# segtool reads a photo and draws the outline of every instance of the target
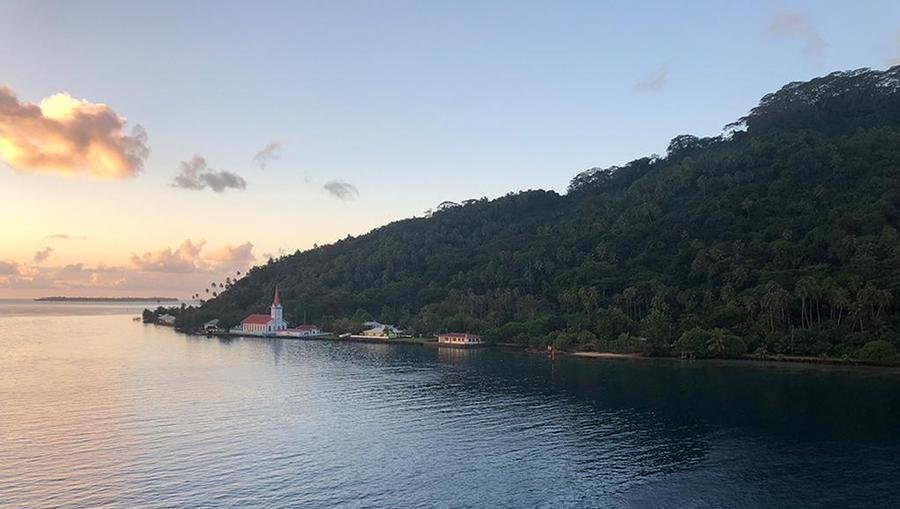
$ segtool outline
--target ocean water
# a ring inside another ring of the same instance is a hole
[[[900,507],[900,372],[892,370],[712,362],[558,359],[494,349],[463,351],[430,347],[248,338],[224,339],[185,336],[168,329],[130,321],[145,304],[71,304],[0,301],[0,507],[132,508],[445,507],[697,507]]]

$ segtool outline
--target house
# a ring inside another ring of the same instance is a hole
[[[242,320],[240,325],[232,329],[231,332],[241,334],[263,336],[274,336],[276,332],[286,330],[287,324],[283,318],[283,308],[280,302],[280,297],[278,288],[276,287],[269,315],[261,314],[252,314]]]
[[[203,325],[203,330],[208,333],[215,333],[220,331],[218,324],[219,324],[219,319],[214,319],[207,322]]]
[[[303,324],[305,325],[299,325],[295,327],[276,332],[276,336],[281,337],[310,337],[323,334],[321,330],[317,325]]]
[[[481,336],[476,334],[462,333],[442,333],[437,334],[438,344],[453,346],[475,346],[483,344]]]
[[[397,336],[397,329],[390,325],[378,324],[378,325],[369,329],[362,331],[361,335],[364,337],[373,338],[381,338],[388,339]]]
[[[168,314],[162,314],[157,319],[157,323],[161,325],[170,326],[174,326],[175,324],[176,317],[172,315]]]

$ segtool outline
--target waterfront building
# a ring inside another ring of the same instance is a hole
[[[309,337],[321,335],[322,331],[318,326],[309,324],[303,324],[295,327],[276,332],[276,336],[283,337]]]
[[[250,315],[241,321],[240,325],[231,331],[251,335],[275,335],[276,332],[286,330],[287,324],[283,318],[283,308],[280,301],[279,289],[276,287],[269,315],[261,314],[256,314]]]
[[[393,326],[384,324],[378,324],[378,325],[369,329],[362,331],[362,337],[381,338],[387,339],[397,336],[397,330]]]
[[[460,346],[475,346],[483,344],[481,336],[476,334],[462,333],[442,333],[437,335],[438,343],[442,344]]]
[[[176,318],[175,316],[168,314],[163,314],[158,317],[157,322],[158,324],[168,326],[174,326]]]
[[[207,322],[203,325],[203,330],[208,333],[215,333],[220,331],[219,326],[219,319],[214,319]]]

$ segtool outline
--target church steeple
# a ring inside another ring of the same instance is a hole
[[[273,302],[272,302],[270,315],[274,324],[273,323],[274,330],[283,330],[287,328],[287,325],[283,317],[283,308],[280,301],[280,293],[278,287],[276,286],[274,294]]]

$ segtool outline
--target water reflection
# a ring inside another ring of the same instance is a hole
[[[438,357],[441,361],[448,362],[458,362],[467,360],[480,354],[483,350],[482,348],[468,348],[446,347],[436,347],[438,352]]]
[[[273,359],[273,363],[278,366],[284,347],[284,340],[279,338],[275,338],[269,340],[270,347],[272,351]]]
[[[269,339],[185,337],[167,329],[136,324],[121,316],[0,318],[0,493],[14,506],[95,506],[196,507],[230,505],[272,507],[376,506],[381,507],[684,507],[797,507],[819,500],[823,506],[890,506],[900,498],[898,455],[900,451],[900,378],[895,373],[654,361],[586,360],[496,350]]]

